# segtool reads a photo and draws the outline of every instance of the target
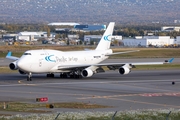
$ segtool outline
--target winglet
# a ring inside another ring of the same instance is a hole
[[[165,63],[172,63],[174,59],[175,58],[172,58],[168,60],[165,60]]]
[[[12,52],[10,50],[6,56],[7,57],[12,55]]]

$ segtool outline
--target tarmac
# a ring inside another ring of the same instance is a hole
[[[133,71],[127,75],[121,75],[116,71],[109,71],[104,73],[96,74],[90,78],[76,79],[65,79],[59,78],[58,74],[55,75],[55,78],[45,78],[46,74],[33,75],[33,81],[26,81],[26,76],[23,76],[17,73],[9,74],[0,74],[0,101],[14,101],[23,102],[36,103],[36,98],[43,97],[48,97],[48,103],[76,102],[85,103],[89,103],[102,105],[109,106],[108,108],[92,109],[75,109],[57,108],[53,109],[53,112],[61,111],[65,112],[70,111],[117,111],[138,110],[155,109],[168,109],[172,108],[175,109],[179,109],[180,107],[179,99],[180,95],[180,70],[149,70],[145,71]],[[171,85],[174,80],[175,84]]]

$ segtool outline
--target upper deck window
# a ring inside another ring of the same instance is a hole
[[[24,53],[24,55],[31,55],[31,53]]]

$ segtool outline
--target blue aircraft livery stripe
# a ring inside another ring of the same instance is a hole
[[[112,35],[110,34],[111,35],[104,36],[104,40],[107,41],[111,41],[111,40],[107,38]]]
[[[45,57],[46,61],[52,62],[56,62],[56,61],[51,59],[52,56],[55,56],[53,55],[49,55],[51,56],[47,56]]]

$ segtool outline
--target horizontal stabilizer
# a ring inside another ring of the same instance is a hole
[[[12,52],[10,50],[6,56],[7,59],[16,60],[20,59],[19,58],[14,56],[12,56]]]
[[[168,60],[165,60],[165,63],[172,63],[174,60],[174,58],[172,58]]]

